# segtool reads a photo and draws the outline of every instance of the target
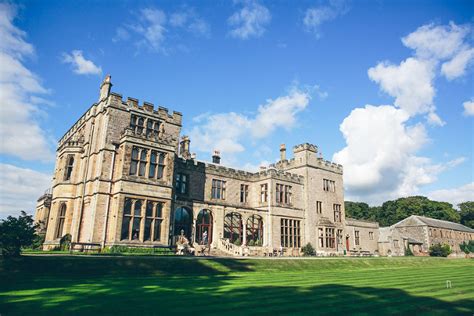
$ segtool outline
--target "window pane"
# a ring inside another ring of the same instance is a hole
[[[154,223],[154,240],[157,241],[161,239],[161,220],[156,219]]]
[[[130,215],[131,213],[131,209],[132,203],[131,199],[127,198],[125,199],[124,208],[124,215]]]
[[[149,178],[153,178],[155,177],[156,169],[156,165],[154,164],[150,164],[149,170],[149,174],[148,176]]]
[[[138,159],[138,154],[139,152],[137,148],[135,146],[132,150],[132,159]]]
[[[133,161],[131,162],[130,171],[130,175],[136,175],[137,171],[137,161]]]
[[[148,217],[152,217],[153,215],[153,202],[149,201],[147,203],[146,212],[146,216]]]
[[[156,163],[157,155],[156,151],[151,151],[150,159],[151,163]]]
[[[162,217],[162,203],[157,203],[156,206],[156,215],[154,216],[158,217]]]
[[[135,203],[134,211],[134,215],[137,216],[141,216],[141,210],[142,202],[141,200],[137,200]]]
[[[157,178],[159,179],[163,178],[164,169],[163,165],[159,165],[158,168],[158,173]]]
[[[139,239],[140,227],[141,218],[137,217],[136,216],[133,220],[132,236],[132,240],[137,240]]]
[[[139,167],[139,176],[143,176],[145,175],[145,171],[146,163],[144,162],[140,162]]]
[[[144,238],[145,241],[150,241],[151,239],[151,231],[152,219],[148,219],[148,217],[145,221]]]
[[[121,239],[128,239],[129,237],[129,230],[130,220],[131,218],[127,216],[125,216],[124,218],[123,216],[122,227]]]

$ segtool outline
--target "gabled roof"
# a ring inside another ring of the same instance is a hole
[[[394,226],[397,226],[410,219],[414,220],[420,223],[431,227],[448,229],[465,232],[474,233],[474,229],[472,229],[468,227],[461,224],[448,221],[440,220],[422,216],[414,215],[413,215],[395,224]]]

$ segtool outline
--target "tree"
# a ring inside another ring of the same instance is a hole
[[[460,223],[464,225],[471,228],[474,228],[474,202],[472,201],[462,203],[458,204],[459,210],[460,208]]]
[[[390,226],[412,215],[416,215],[430,217],[436,219],[445,220],[459,223],[461,216],[453,207],[450,203],[445,202],[431,201],[427,197],[419,196],[413,196],[385,202],[380,206],[370,207],[367,203],[345,201],[346,215],[351,218],[376,221],[382,226]],[[465,215],[467,221],[474,218],[468,216],[473,216],[471,203],[469,208],[467,204],[463,208],[471,210],[464,213],[471,215]]]
[[[429,248],[429,252],[430,256],[439,257],[447,257],[452,252],[450,246],[446,244],[442,245],[438,243],[433,245]]]
[[[358,202],[345,201],[345,208],[346,216],[352,218],[356,219],[369,220],[375,220],[375,213],[373,212],[373,208],[369,207],[368,203]]]
[[[21,248],[32,245],[36,235],[35,232],[36,226],[31,215],[28,215],[23,210],[18,218],[9,215],[7,219],[0,222],[0,246],[1,254],[6,257],[13,256],[19,256],[21,252]]]
[[[314,248],[311,243],[307,243],[306,245],[302,247],[302,251],[304,256],[312,256],[316,255],[316,252]]]

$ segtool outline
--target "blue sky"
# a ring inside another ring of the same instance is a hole
[[[2,95],[0,159],[1,170],[0,213],[2,217],[22,209],[33,212],[35,199],[48,187],[54,165],[55,143],[98,97],[99,85],[106,73],[112,75],[113,91],[182,112],[184,116],[183,133],[191,136],[191,148],[201,160],[209,160],[212,149],[220,149],[224,164],[249,170],[277,160],[279,143],[286,143],[288,148],[306,141],[318,145],[325,159],[342,163],[345,168],[346,199],[365,201],[374,204],[402,196],[421,194],[455,203],[474,199],[473,164],[474,130],[473,47],[473,1],[244,1],[20,1],[2,3],[0,9],[1,54],[0,89]]]

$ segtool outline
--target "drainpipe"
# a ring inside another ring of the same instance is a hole
[[[105,246],[107,236],[108,220],[109,216],[111,199],[112,191],[112,183],[115,167],[115,163],[116,155],[119,144],[117,143],[113,143],[114,147],[115,147],[113,152],[112,155],[111,167],[110,169],[111,171],[109,179],[109,184],[108,193],[109,195],[107,201],[106,211],[104,225],[102,241],[102,248],[106,247]]]

